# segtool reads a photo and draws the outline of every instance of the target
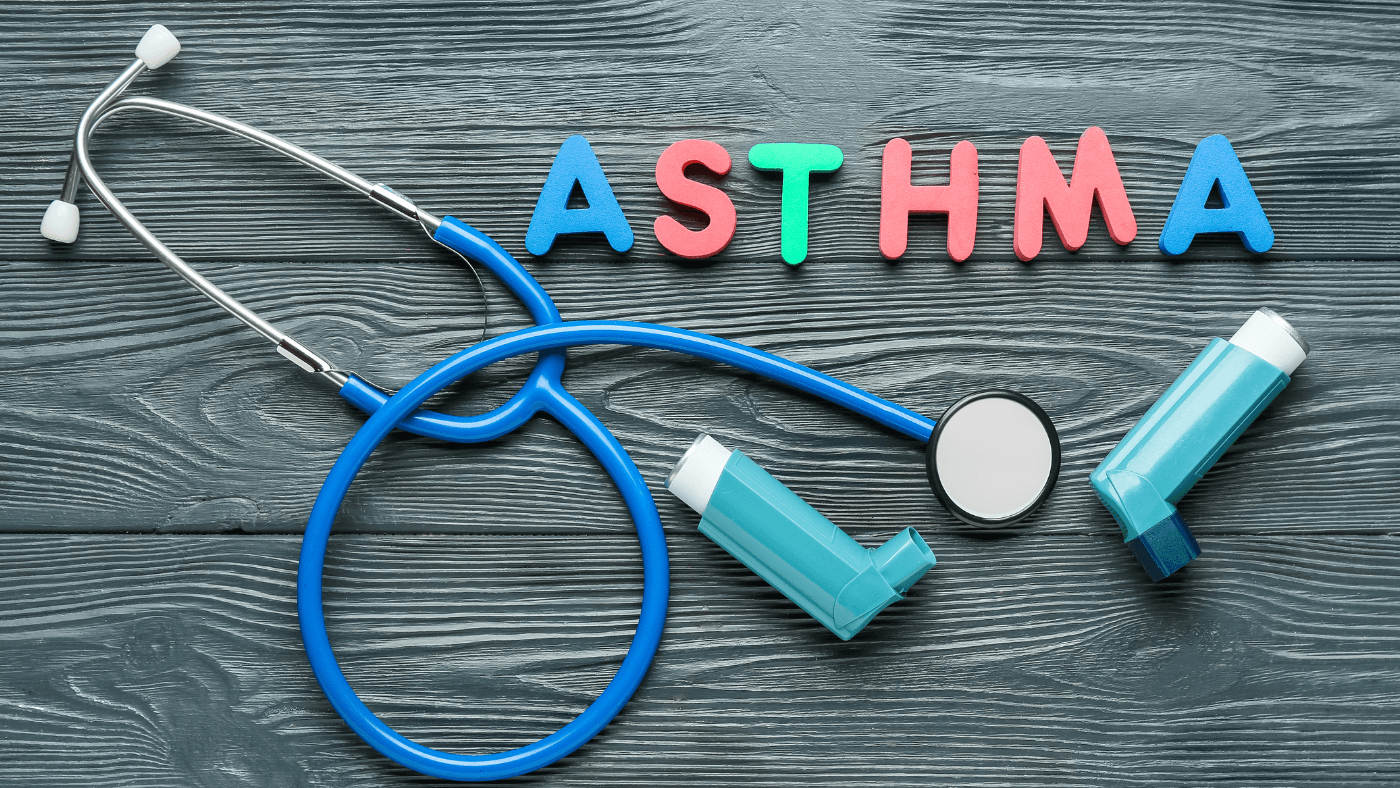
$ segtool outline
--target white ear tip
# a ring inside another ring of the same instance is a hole
[[[49,206],[45,213],[41,226],[41,234],[45,237],[61,243],[72,243],[76,238],[78,233],[80,220],[78,207],[74,204],[55,199]]]
[[[154,70],[165,64],[180,52],[180,44],[177,38],[163,25],[155,24],[143,36],[135,51],[135,56],[144,62],[149,69]]]

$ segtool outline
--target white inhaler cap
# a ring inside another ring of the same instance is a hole
[[[1260,307],[1230,339],[1230,343],[1255,355],[1289,375],[1300,365],[1310,350],[1308,344],[1290,324],[1271,309]]]
[[[701,434],[678,461],[671,473],[665,481],[664,486],[696,512],[703,515],[715,488],[732,452],[707,434]]]

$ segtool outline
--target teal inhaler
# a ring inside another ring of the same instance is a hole
[[[1285,320],[1269,309],[1260,309],[1227,341],[1215,337],[1091,474],[1091,485],[1117,521],[1129,547],[1154,581],[1163,579],[1198,556],[1201,549],[1174,506],[1289,382],[1289,376],[1308,354],[1308,345]]]
[[[665,486],[702,516],[698,529],[842,639],[848,641],[888,605],[902,598],[906,591],[935,564],[935,556],[914,528],[906,528],[878,548],[866,549],[741,452],[728,450],[708,435],[701,435],[678,462]]]

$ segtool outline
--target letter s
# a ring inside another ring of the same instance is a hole
[[[711,140],[687,139],[672,144],[659,156],[655,172],[657,185],[662,194],[674,202],[707,214],[710,220],[708,226],[698,231],[689,230],[671,216],[663,215],[655,219],[654,228],[657,239],[665,249],[681,257],[696,259],[713,256],[725,248],[733,238],[737,223],[736,209],[728,196],[719,188],[687,179],[684,174],[685,168],[698,163],[721,177],[731,170],[731,158],[723,147]]]

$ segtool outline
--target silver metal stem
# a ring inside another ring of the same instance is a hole
[[[76,204],[76,194],[81,174],[75,149],[70,155],[59,200],[72,204]]]
[[[102,204],[147,248],[171,269],[224,309],[274,344],[280,345],[287,336],[203,277],[160,241],[129,211],[106,185],[91,163],[88,150],[89,138],[101,108],[95,104],[82,116],[75,141],[76,155],[83,178]]]
[[[296,145],[275,136],[222,116],[176,103],[145,97],[117,98],[146,67],[138,59],[100,94],[84,113],[78,125],[73,154],[63,188],[64,201],[73,202],[79,173],[102,204],[148,249],[172,270],[225,310],[277,346],[277,351],[304,370],[322,375],[340,387],[349,379],[344,373],[334,369],[330,362],[276,328],[202,276],[159,240],[129,211],[106,185],[92,165],[89,150],[91,135],[102,121],[123,110],[141,109],[187,119],[239,136],[293,158],[386,206],[391,210],[419,224],[431,235],[441,223],[440,218],[420,209],[410,200],[385,186],[374,184]]]
[[[80,120],[75,137],[75,142],[66,172],[60,198],[64,202],[75,203],[76,193],[79,181],[80,170],[77,138],[81,136],[82,125],[98,114],[117,97],[147,68],[142,60],[136,59],[106,88],[91,103]]]
[[[369,195],[375,188],[374,184],[284,139],[223,116],[177,103],[144,96],[134,96],[111,103],[99,112],[103,118],[128,109],[141,109],[194,121],[203,125],[233,134],[281,153],[318,171],[362,194]]]

